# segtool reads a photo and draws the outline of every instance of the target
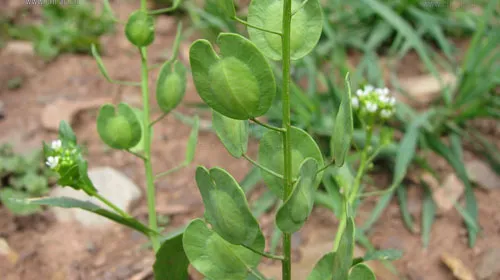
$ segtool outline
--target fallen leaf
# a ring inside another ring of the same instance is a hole
[[[441,254],[441,259],[452,272],[456,279],[461,280],[475,280],[475,278],[468,268],[467,268],[461,260],[449,254],[445,253]]]
[[[487,190],[500,189],[500,178],[490,167],[490,166],[483,162],[478,160],[474,160],[466,164],[466,169],[468,174],[471,181],[475,183],[479,186]]]
[[[74,101],[65,99],[59,99],[54,102],[47,105],[44,109],[42,113],[41,120],[42,124],[45,129],[53,131],[57,131],[59,126],[59,122],[63,120],[71,124],[73,120],[77,113],[81,111],[87,110],[101,106],[102,104],[111,102],[111,98],[97,98],[85,101],[79,100]]]

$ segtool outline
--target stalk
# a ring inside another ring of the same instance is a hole
[[[147,197],[148,209],[149,227],[154,231],[158,232],[155,202],[155,194],[154,177],[152,172],[151,155],[151,136],[149,128],[150,122],[150,113],[148,79],[147,49],[143,47],[140,48],[141,58],[141,86],[142,90],[143,114],[144,115],[143,122],[143,127],[145,128],[144,135],[144,152],[145,160],[144,158],[145,173],[147,184]],[[151,234],[150,238],[154,251],[157,252],[160,247],[160,242],[156,234]]]
[[[291,138],[290,101],[290,52],[291,22],[292,14],[291,7],[292,3],[291,0],[284,0],[283,5],[282,38],[283,78],[282,98],[283,106],[283,120],[282,127],[284,130],[283,136],[284,158],[284,184],[283,201],[285,201],[289,196],[292,190],[292,177]],[[283,246],[284,258],[282,261],[282,280],[291,280],[291,234],[287,233],[283,233]]]

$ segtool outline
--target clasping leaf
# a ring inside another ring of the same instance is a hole
[[[246,153],[248,144],[248,120],[238,120],[229,118],[222,115],[215,111],[213,111],[212,123],[217,135],[225,147],[232,156],[236,158],[240,158],[244,154]]]

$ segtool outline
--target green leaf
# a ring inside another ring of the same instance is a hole
[[[200,122],[198,116],[195,116],[191,131],[188,140],[187,144],[185,157],[185,161],[184,161],[186,165],[191,163],[194,159],[196,148],[196,147],[198,140],[199,126]]]
[[[333,262],[333,279],[347,279],[348,273],[352,263],[353,254],[354,250],[354,241],[355,227],[354,223],[353,218],[347,216],[346,227],[341,238],[340,243],[335,255]]]
[[[304,224],[312,211],[314,203],[314,194],[318,184],[315,184],[318,167],[316,160],[312,158],[307,158],[302,163],[300,167],[300,176],[295,184],[291,194],[289,197],[278,210],[276,217],[276,224],[281,231],[285,233],[292,233],[298,231]]]
[[[402,185],[396,189],[397,196],[399,201],[401,214],[406,227],[413,233],[415,231],[413,223],[413,218],[410,212],[409,212],[407,200],[407,192],[406,187]]]
[[[155,280],[189,280],[188,270],[189,260],[188,260],[184,250],[182,241],[183,239],[183,232],[182,232],[164,241],[161,246],[159,250],[156,254],[156,259],[153,268],[154,272]]]
[[[96,47],[95,44],[92,44],[91,47],[91,52],[93,56],[97,63],[99,69],[101,73],[106,79],[107,81],[111,83],[112,81],[111,77],[110,77],[104,64],[101,57],[100,56]]]
[[[106,104],[101,107],[97,119],[97,130],[102,140],[109,146],[116,149],[128,149],[136,146],[140,141],[142,137],[142,132],[141,125],[134,110],[124,103],[120,103],[118,106],[116,112],[114,106],[110,104]]]
[[[6,188],[0,190],[0,200],[5,207],[14,214],[22,216],[29,215],[39,212],[41,210],[40,206],[36,205],[31,205],[24,203],[18,201],[24,199],[29,198],[29,194],[27,192],[11,189],[13,188]]]
[[[216,0],[216,3],[220,10],[222,10],[226,16],[232,18],[236,16],[236,12],[233,0]]]
[[[105,209],[97,205],[87,201],[83,201],[72,198],[66,197],[46,197],[42,198],[28,199],[20,201],[29,205],[48,206],[58,207],[65,208],[77,208],[91,212],[107,218],[116,222],[123,225],[136,230],[148,236],[152,234],[160,234],[150,229],[135,219],[133,218],[126,218],[119,215],[115,213]]]
[[[64,142],[66,141],[71,143],[76,144],[77,140],[76,136],[69,124],[65,121],[61,121],[59,127],[59,138]]]
[[[240,35],[228,33],[221,33],[216,40],[220,50],[220,57],[216,54],[210,43],[206,40],[198,40],[193,43],[190,49],[190,62],[194,83],[199,94],[203,101],[213,109],[223,115],[235,119],[244,120],[264,115],[269,110],[276,93],[276,86],[272,70],[267,60],[252,42]]]
[[[314,158],[317,162],[318,166],[323,166],[324,163],[322,154],[316,143],[309,134],[299,128],[293,127],[291,129],[291,135],[292,177],[297,178],[299,174],[299,169],[302,162],[307,158]],[[270,130],[268,130],[261,139],[259,146],[259,163],[265,167],[279,174],[284,174],[283,149],[282,133]],[[266,172],[262,172],[262,176],[266,184],[278,197],[283,198],[283,180]],[[318,186],[323,175],[323,171],[319,173],[314,182],[314,186]]]
[[[211,224],[214,231],[227,241],[233,244],[254,248],[263,242],[264,238],[257,221],[251,213],[249,206],[243,191],[234,178],[225,170],[218,168],[213,168],[209,170],[201,166],[196,169],[196,182],[202,196],[205,207],[205,215],[207,222]]]
[[[369,218],[368,219],[360,229],[360,230],[364,231],[367,230],[373,226],[387,206],[391,200],[394,194],[394,191],[389,191],[391,192],[387,193],[380,197],[379,202],[378,200],[376,207],[370,212],[372,212]]]
[[[346,156],[350,148],[353,135],[353,119],[351,101],[351,90],[348,75],[346,75],[345,81],[347,90],[343,96],[338,112],[335,119],[335,125],[333,137],[331,139],[331,146],[333,157],[335,161],[335,165],[340,167],[344,164]]]
[[[248,140],[248,129],[249,125],[248,120],[238,120],[226,117],[214,110],[213,109],[212,120],[212,124],[218,137],[231,155],[236,158],[240,158],[244,154],[247,152]]]
[[[174,109],[179,105],[183,98],[185,94],[186,86],[186,69],[184,65],[178,61],[175,61],[173,65],[173,72],[171,68],[172,66],[171,61],[167,61],[162,67],[159,73],[156,86],[156,99],[158,104],[160,108],[164,113],[168,113]]]
[[[296,60],[305,56],[313,50],[320,38],[322,32],[323,20],[323,16],[321,6],[319,0],[309,0],[304,2],[299,0],[292,0],[292,11],[298,11],[292,16],[291,23],[291,40],[290,45],[291,59]],[[275,1],[273,0],[253,0],[250,4],[248,12],[248,20],[249,24],[277,32],[282,32],[283,4],[282,0]],[[282,45],[280,36],[249,27],[248,32],[251,39],[266,56],[273,60],[282,60]]]
[[[377,260],[381,260],[392,261],[400,259],[402,257],[403,253],[402,251],[394,249],[387,249],[383,250],[379,250],[375,251],[367,252],[363,258],[363,261]]]
[[[347,193],[351,190],[354,183],[355,179],[351,170],[348,165],[344,165],[342,166],[333,168],[333,176],[338,187],[343,193]]]
[[[155,37],[155,33],[154,18],[145,11],[141,10],[137,10],[130,14],[129,18],[125,27],[125,33],[128,40],[134,45],[138,47],[145,47],[149,45],[154,41]]]
[[[351,271],[349,275],[348,280],[376,280],[375,274],[372,271],[367,265],[361,263],[354,266]]]
[[[432,226],[434,222],[436,211],[436,207],[433,200],[431,192],[428,186],[426,186],[425,189],[423,202],[422,207],[422,238],[423,248],[427,247],[429,243]]]
[[[249,273],[248,267],[255,267],[260,262],[261,256],[241,246],[231,244],[226,241],[215,232],[207,227],[207,225],[200,219],[194,219],[185,230],[183,241],[183,246],[186,254],[192,266],[206,277],[210,279],[239,280],[245,279]],[[261,251],[264,249],[264,239],[255,249]]]
[[[307,280],[321,280],[332,279],[333,275],[333,263],[335,256],[335,252],[330,252],[326,254],[316,263],[316,264],[311,273],[308,277]]]

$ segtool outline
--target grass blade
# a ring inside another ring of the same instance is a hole
[[[405,225],[410,231],[410,232],[415,233],[415,230],[413,222],[413,218],[409,211],[408,206],[407,199],[407,192],[406,187],[403,185],[396,189],[396,191],[397,195],[399,204],[400,204],[400,209],[403,220]]]

